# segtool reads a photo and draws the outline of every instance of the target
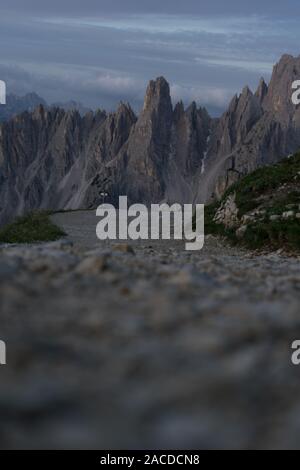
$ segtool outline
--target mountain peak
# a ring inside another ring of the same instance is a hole
[[[267,95],[264,101],[264,108],[276,114],[277,118],[282,124],[287,125],[292,119],[296,111],[296,107],[293,104],[291,99],[292,93],[292,82],[300,78],[300,56],[296,57],[286,54],[285,53],[274,67]]]
[[[175,105],[174,112],[174,114],[175,120],[179,120],[184,114],[185,110],[184,109],[184,104],[182,100]]]
[[[279,63],[288,62],[294,61],[295,59],[299,58],[299,56],[297,57],[292,56],[294,55],[288,54],[283,54],[280,59],[279,62]]]
[[[252,96],[253,94],[248,85],[246,85],[243,89],[241,95],[241,97],[245,97]]]
[[[263,77],[260,80],[258,87],[256,91],[255,95],[258,99],[261,105],[268,92],[268,87]]]
[[[187,109],[187,114],[191,114],[192,115],[197,112],[197,105],[195,101],[193,101]]]
[[[158,105],[161,100],[167,104],[171,103],[170,91],[170,87],[168,81],[163,77],[159,77],[155,80],[151,80],[147,88],[144,104],[144,111],[154,106],[154,107]]]
[[[127,114],[131,115],[135,115],[134,111],[133,110],[128,102],[125,102],[121,101],[118,106],[116,113],[117,114],[123,114],[127,115]]]

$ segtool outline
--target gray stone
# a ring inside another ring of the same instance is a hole
[[[271,215],[270,217],[270,221],[277,221],[281,219],[281,216],[279,215]]]
[[[236,236],[240,239],[242,239],[244,236],[246,232],[248,227],[246,226],[248,225],[243,225],[237,229],[236,232]]]
[[[135,253],[135,252],[132,246],[126,243],[122,243],[124,244],[116,244],[112,245],[112,250],[116,252],[132,254],[133,256]]]
[[[293,211],[287,211],[282,214],[283,219],[290,219],[295,217],[295,212]]]
[[[215,222],[223,225],[230,228],[235,227],[238,223],[239,222],[238,215],[238,208],[235,201],[236,197],[236,193],[234,193],[228,196],[228,197],[221,206],[217,212],[214,218]]]
[[[75,273],[83,275],[88,274],[94,275],[98,274],[103,271],[108,267],[108,257],[104,255],[105,256],[90,256],[84,259],[80,262],[76,268]]]

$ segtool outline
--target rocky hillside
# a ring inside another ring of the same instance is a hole
[[[220,202],[207,207],[206,228],[207,233],[221,234],[225,235],[235,243],[239,243],[250,248],[259,248],[293,250],[300,251],[300,152],[276,164],[259,169],[245,177],[231,187],[225,194]]]
[[[100,194],[104,191],[108,193],[107,201],[116,204],[120,195],[128,195],[130,203],[137,202],[151,203],[163,201],[184,203],[191,202],[207,202],[213,197],[221,197],[228,187],[246,174],[261,166],[276,162],[300,148],[300,109],[291,103],[292,82],[300,76],[300,58],[285,55],[276,66],[269,87],[262,79],[255,94],[246,86],[241,94],[234,97],[227,111],[219,120],[211,119],[205,110],[192,103],[186,110],[181,102],[174,107],[171,101],[169,85],[163,77],[149,83],[143,109],[137,118],[128,104],[121,103],[117,111],[109,114],[102,111],[81,116],[79,112],[39,106],[32,113],[26,112],[0,125],[0,224],[6,223],[17,215],[21,215],[34,209],[86,209],[96,207],[102,200]]]

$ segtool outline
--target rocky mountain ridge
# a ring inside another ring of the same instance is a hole
[[[105,190],[109,193],[109,200],[113,202],[117,199],[119,194],[127,194],[131,201],[160,201],[168,191],[174,190],[173,173],[178,179],[177,185],[182,194],[182,198],[191,198],[193,193],[192,186],[196,173],[201,171],[201,163],[205,154],[211,121],[206,111],[194,103],[185,111],[182,102],[173,110],[170,95],[169,85],[163,77],[150,82],[146,95],[144,109],[137,119],[129,104],[121,103],[116,112],[107,114],[104,110],[82,116],[76,111],[65,111],[58,108],[46,108],[42,105],[37,107],[33,113],[26,112],[0,125],[0,192],[1,202],[0,222],[7,222],[14,216],[36,209],[71,209],[96,207],[102,200],[100,193]]]
[[[4,122],[9,120],[15,116],[25,111],[33,112],[35,108],[39,105],[47,106],[47,102],[36,93],[29,93],[21,97],[14,94],[8,94],[6,98],[6,106],[0,106],[0,123]]]
[[[87,108],[82,105],[82,104],[75,101],[61,102],[51,104],[53,105],[48,105],[46,101],[36,93],[28,93],[23,96],[18,96],[12,93],[7,95],[6,103],[7,102],[5,106],[0,106],[0,123],[7,121],[24,112],[33,112],[38,105],[43,105],[45,107],[58,107],[63,109],[67,111],[77,110],[82,116],[91,110]]]
[[[254,95],[247,86],[240,96],[235,96],[232,101],[227,112],[222,116],[213,137],[209,153],[212,168],[216,161],[224,160],[222,167],[218,171],[212,189],[218,197],[222,195],[227,187],[239,178],[261,166],[272,164],[297,151],[300,147],[300,107],[292,104],[292,83],[300,77],[300,57],[295,57],[288,55],[283,55],[278,64],[274,67],[272,77],[268,86],[262,78]]]
[[[55,107],[50,108],[40,105],[34,111],[21,114],[0,126],[0,223],[4,223],[16,216],[35,209],[86,209],[95,207],[102,201],[101,192],[108,192],[107,202],[117,203],[119,195],[127,195],[131,203],[138,202],[148,203],[166,201],[170,203],[206,202],[212,198],[221,196],[227,187],[243,175],[261,166],[275,162],[300,148],[300,110],[291,103],[292,82],[300,76],[300,58],[285,55],[275,67],[269,87],[262,79],[255,94],[246,86],[240,95],[233,98],[227,110],[220,119],[211,119],[206,110],[193,103],[185,110],[182,102],[172,106],[169,85],[162,76],[148,85],[143,110],[137,118],[129,104],[121,103],[116,112],[109,114],[101,110],[81,116],[77,110],[66,111]]]

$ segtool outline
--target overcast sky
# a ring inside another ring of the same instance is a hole
[[[75,100],[91,107],[114,109],[120,100],[130,101],[137,110],[141,105],[147,81],[163,74],[170,81],[173,100],[183,99],[185,103],[195,100],[215,112],[223,110],[230,98],[247,84],[254,89],[262,75],[268,80],[274,64],[283,53],[300,55],[300,2],[293,0],[283,2],[268,0],[185,0],[181,2],[173,0],[56,0],[0,0],[0,79],[7,81],[8,91],[20,94],[35,91],[49,102]]]

